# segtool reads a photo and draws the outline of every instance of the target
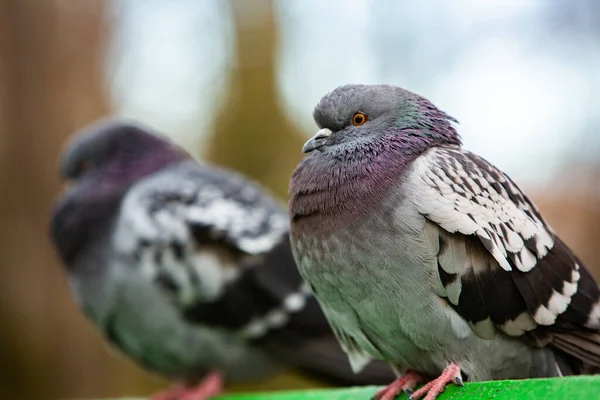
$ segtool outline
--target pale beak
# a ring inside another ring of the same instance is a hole
[[[304,153],[308,153],[323,146],[325,139],[329,137],[333,132],[329,129],[325,128],[320,130],[303,145],[302,152]]]

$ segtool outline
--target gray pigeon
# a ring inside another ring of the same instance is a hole
[[[382,85],[345,85],[322,97],[312,114],[320,130],[302,148],[307,155],[296,168],[290,184],[291,245],[301,274],[318,300],[356,372],[372,358],[388,361],[400,378],[374,397],[389,400],[403,390],[411,391],[417,382],[440,376],[412,394],[412,398],[434,399],[449,382],[548,377],[595,372],[600,365],[600,289],[585,267],[544,220],[534,205],[508,176],[482,158],[462,148],[455,121],[423,97],[397,87]]]
[[[234,173],[195,162],[185,152],[147,128],[123,121],[105,120],[87,128],[70,141],[62,158],[61,174],[72,184],[56,202],[51,215],[51,237],[67,270],[72,293],[86,316],[98,327],[109,342],[146,369],[180,382],[179,386],[156,395],[154,399],[203,399],[220,392],[221,374],[230,382],[264,378],[284,366],[294,367],[336,384],[384,383],[394,376],[384,363],[373,364],[359,378],[353,374],[318,304],[303,284],[294,262],[289,242],[287,213],[263,189]]]

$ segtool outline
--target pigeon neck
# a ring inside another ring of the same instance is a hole
[[[292,176],[289,207],[292,224],[292,233],[303,230],[324,233],[344,227],[348,223],[371,215],[372,210],[378,208],[392,186],[397,183],[407,165],[423,151],[388,138],[383,138],[372,144],[368,151],[359,149],[336,156],[328,155],[324,153],[307,156],[300,164]]]
[[[76,262],[80,255],[101,237],[108,235],[125,191],[107,190],[100,184],[93,187],[86,185],[74,189],[63,197],[57,204],[53,211],[51,223],[51,234],[64,265],[73,269],[78,263]]]

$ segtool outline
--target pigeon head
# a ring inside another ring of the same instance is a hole
[[[364,215],[371,209],[379,206],[391,186],[397,182],[397,178],[411,161],[430,148],[441,145],[461,145],[460,138],[453,125],[456,121],[423,97],[400,88],[387,85],[348,85],[339,87],[323,97],[314,109],[313,116],[320,130],[303,146],[303,153],[309,153],[299,164],[293,174],[290,183],[290,200],[289,207],[292,220],[292,231],[311,225],[310,231],[334,231],[340,227],[341,220],[347,222]]]
[[[460,144],[460,137],[452,125],[456,120],[444,113],[423,97],[398,87],[386,85],[356,85],[352,84],[339,87],[323,97],[314,109],[313,116],[320,130],[303,146],[303,152],[308,153],[315,150],[346,153],[353,148],[364,148],[381,137],[386,137],[393,141],[400,141],[407,150],[420,151],[432,146],[443,144]]]
[[[88,180],[101,181],[109,180],[116,184],[129,184],[166,166],[187,157],[186,153],[167,140],[153,133],[150,129],[134,123],[116,119],[110,119],[97,122],[75,134],[66,147],[61,160],[60,171],[63,179],[77,183]]]
[[[61,160],[60,173],[70,184],[53,205],[50,215],[50,234],[65,264],[72,267],[74,261],[96,237],[105,233],[117,213],[121,200],[131,186],[141,179],[170,165],[189,157],[186,153],[168,141],[152,133],[149,129],[129,122],[111,119],[98,122],[75,134],[67,144]]]

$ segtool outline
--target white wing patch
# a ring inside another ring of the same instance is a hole
[[[236,201],[214,196],[215,190],[204,194],[204,189],[199,195],[199,205],[193,205],[184,210],[182,217],[189,221],[211,227],[216,236],[227,231],[227,235],[238,238],[238,247],[248,254],[258,254],[269,250],[274,246],[288,227],[287,216],[279,213],[274,214],[271,210],[259,207],[253,208],[246,207]],[[269,227],[260,235],[249,235],[246,233],[258,230],[265,224]]]
[[[535,266],[538,259],[543,258],[554,245],[553,235],[550,229],[541,219],[537,211],[508,177],[477,156],[459,148],[433,148],[415,160],[412,178],[422,181],[418,188],[419,196],[417,202],[420,212],[449,232],[459,232],[465,235],[477,235],[502,268],[510,272],[515,266],[519,271],[527,272]]]
[[[261,256],[276,245],[288,229],[287,213],[266,193],[238,176],[207,168],[201,169],[194,165],[171,171],[165,171],[140,182],[131,189],[123,200],[113,239],[118,254],[135,259],[142,274],[151,280],[162,279],[169,282],[165,285],[176,287],[176,296],[180,303],[187,305],[199,300],[208,301],[217,299],[227,284],[236,279],[240,275],[239,270],[249,258]]]
[[[513,320],[509,320],[498,328],[507,334],[507,335],[512,336],[520,336],[526,332],[534,330],[537,326],[535,321],[528,312],[525,311],[520,314]]]

